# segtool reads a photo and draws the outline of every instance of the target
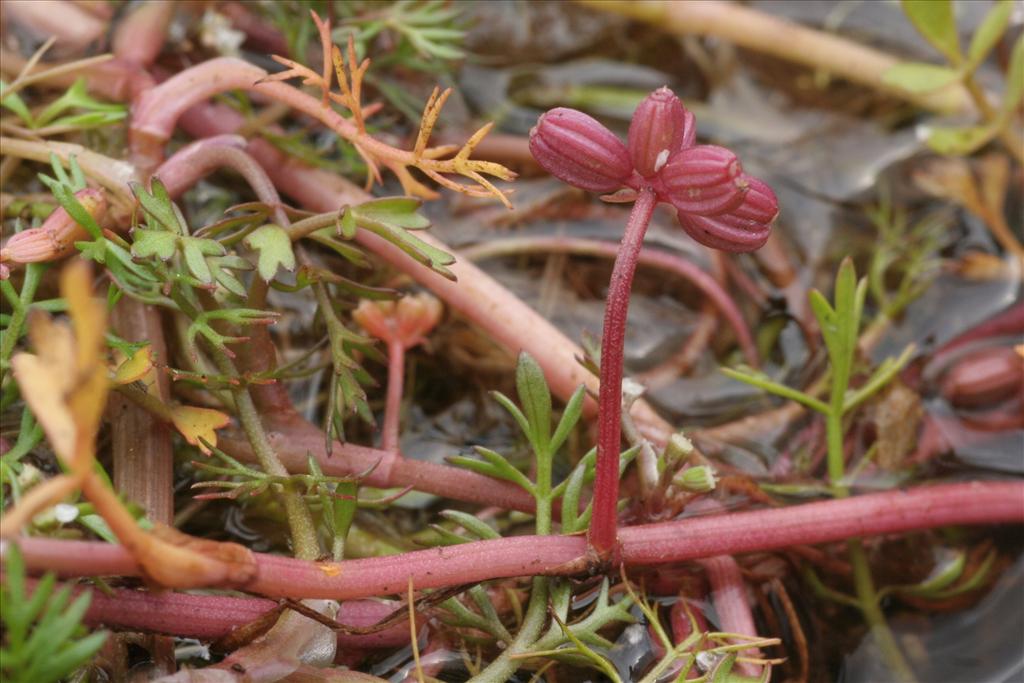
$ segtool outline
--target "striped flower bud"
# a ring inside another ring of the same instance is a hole
[[[740,205],[747,190],[747,185],[742,175],[742,167],[736,155],[726,148],[712,145],[699,145],[680,151],[671,158],[660,174],[666,194],[664,199],[683,212],[702,215],[713,215],[730,211]]]
[[[678,210],[679,223],[692,238],[708,247],[737,253],[753,251],[761,247],[768,240],[772,224],[778,213],[778,200],[769,186],[759,179],[744,174],[740,179],[748,188],[740,205],[727,213],[716,215],[700,215]]]
[[[694,116],[683,105],[679,98],[667,87],[662,87],[649,95],[639,104],[632,118],[628,135],[628,149],[635,170],[645,177],[652,177],[661,170],[672,156],[681,150],[693,146],[696,129]]]
[[[532,155],[545,170],[566,183],[592,192],[609,193],[619,189],[632,175],[633,171],[627,148],[617,136],[593,118],[581,112],[566,108],[556,108],[542,115],[537,124],[531,131],[529,144]]]
[[[89,238],[89,232],[74,220],[63,207],[57,207],[39,227],[25,230],[15,234],[0,249],[0,262],[26,263],[56,260],[74,252],[74,242]],[[95,220],[100,221],[104,217],[108,205],[104,193],[97,189],[84,189],[74,194],[80,204]]]

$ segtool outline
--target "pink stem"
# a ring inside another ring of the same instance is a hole
[[[120,20],[113,36],[113,51],[116,57],[128,63],[144,67],[151,65],[160,53],[165,43],[168,29],[177,4],[166,0],[147,0],[130,7],[125,18]]]
[[[721,631],[756,637],[757,633],[747,596],[746,589],[739,566],[735,559],[729,555],[722,555],[698,561],[706,572],[711,588],[712,602],[719,617],[718,629]],[[756,676],[759,670],[752,664],[741,662],[736,665],[737,672],[750,676]],[[761,652],[755,649],[742,651],[742,656],[759,657]]]
[[[243,177],[261,202],[273,208],[278,224],[287,225],[277,189],[264,170],[246,151],[247,141],[241,136],[224,134],[198,140],[184,147],[169,158],[154,173],[165,185],[171,197],[177,197],[201,179],[220,168],[231,168]]]
[[[35,0],[7,0],[4,4],[5,20],[20,25],[39,38],[47,39],[52,36],[57,37],[57,45],[73,51],[78,51],[100,40],[107,27],[107,22],[66,1],[39,2]]]
[[[592,519],[588,535],[589,543],[600,556],[609,557],[616,544],[617,510],[619,486],[619,459],[621,440],[622,385],[624,342],[631,285],[645,234],[657,200],[653,190],[644,187],[640,192],[629,218],[612,274],[607,295],[601,348],[597,450]]]
[[[938,485],[769,509],[734,513],[623,528],[619,534],[621,561],[629,566],[671,563],[725,555],[773,550],[789,546],[832,542],[850,538],[897,533],[951,525],[1024,524],[1024,482],[1007,482],[973,482]],[[403,593],[411,576],[418,590],[518,576],[575,574],[581,570],[580,560],[586,556],[586,541],[578,536],[525,536],[478,542],[337,563],[311,562],[254,553],[258,574],[245,590],[273,597],[352,599]],[[112,575],[139,576],[139,567],[123,547],[104,543],[31,538],[18,538],[27,566],[34,571],[52,570],[63,576]]]
[[[386,451],[397,452],[399,447],[399,439],[401,404],[403,395],[405,346],[400,339],[393,339],[388,341],[388,383],[382,432],[381,448]]]
[[[277,601],[260,598],[245,598],[172,592],[158,592],[113,588],[110,593],[94,590],[84,619],[87,624],[123,630],[156,633],[215,641],[277,607]],[[354,627],[369,627],[390,616],[401,604],[369,600],[357,600],[343,602],[336,620],[341,624]],[[339,645],[343,647],[382,648],[405,645],[408,640],[408,621],[392,625],[378,632],[362,635],[339,633]],[[87,586],[77,585],[71,587],[73,598],[87,590]],[[36,580],[29,579],[26,583],[29,592],[34,591]]]
[[[759,358],[751,333],[734,301],[716,279],[688,260],[660,250],[644,248],[639,255],[639,263],[673,273],[689,281],[704,293],[719,310],[733,328],[742,351],[749,364],[755,367],[759,366]],[[538,251],[608,256],[613,258],[620,252],[616,245],[596,240],[557,236],[534,236],[492,241],[462,250],[466,256],[475,260],[482,258],[509,253],[521,253]]]

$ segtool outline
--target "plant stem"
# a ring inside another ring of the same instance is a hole
[[[504,683],[511,679],[513,673],[521,667],[523,660],[511,659],[511,655],[527,651],[538,639],[546,622],[548,603],[549,578],[537,577],[533,579],[527,611],[522,624],[513,642],[483,671],[472,679],[473,683]]]
[[[232,390],[239,418],[243,429],[264,472],[273,475],[286,477],[290,474],[281,462],[270,443],[256,407],[248,388],[243,386]],[[296,559],[315,560],[320,556],[320,548],[311,514],[302,497],[293,487],[285,486],[282,493]],[[237,369],[222,349],[213,348],[213,356],[219,370],[226,375],[233,376],[237,375]]]
[[[1024,524],[1024,482],[967,482],[930,486],[776,508],[701,517],[623,528],[620,533],[622,562],[629,567],[672,563],[722,555],[767,551],[795,545],[827,543],[851,538],[898,533],[951,525]],[[253,553],[259,572],[245,590],[272,597],[351,599],[404,592],[410,575],[421,590],[516,576],[570,574],[580,569],[577,561],[586,554],[586,541],[578,536],[519,536],[402,553],[392,556],[350,560],[338,565]],[[29,570],[53,570],[64,576],[114,575],[137,576],[141,570],[126,548],[101,542],[66,541],[40,538],[17,539]]]
[[[601,348],[596,471],[593,500],[593,515],[588,534],[589,545],[602,557],[609,557],[616,544],[617,512],[619,481],[619,459],[621,440],[621,415],[624,342],[631,285],[646,231],[656,203],[656,196],[653,190],[644,187],[640,192],[631,212],[613,269],[607,295]]]
[[[382,428],[381,450],[398,452],[399,440],[401,406],[403,394],[405,347],[401,340],[396,338],[388,341],[388,382],[384,416]]]
[[[990,104],[984,90],[977,82],[972,73],[964,79],[963,84],[977,107],[979,112],[986,123],[997,125],[1001,116]],[[1013,121],[1008,119],[1000,128],[999,136],[1009,152],[1019,163],[1024,164],[1024,143],[1014,130]]]
[[[900,647],[895,638],[879,605],[878,597],[872,576],[869,562],[860,539],[852,538],[847,541],[847,548],[853,571],[855,588],[860,610],[870,629],[869,633],[875,640],[888,666],[901,683],[906,683],[916,681],[913,671],[903,655]]]
[[[16,293],[9,280],[0,281],[0,286],[3,290],[3,295],[12,309],[11,318],[4,335],[0,335],[0,382],[4,379],[16,344],[20,336],[45,267],[41,264],[30,263],[26,265],[26,270],[20,294]]]

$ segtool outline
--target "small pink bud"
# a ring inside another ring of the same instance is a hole
[[[74,252],[74,242],[89,238],[89,233],[72,218],[63,207],[57,207],[39,227],[30,229],[14,234],[0,250],[0,262],[26,263],[56,260]],[[84,189],[74,194],[87,212],[98,221],[102,220],[107,210],[107,201],[103,191],[96,189]]]
[[[761,180],[744,174],[740,179],[749,187],[740,206],[727,213],[712,216],[700,215],[679,211],[678,218],[681,225],[692,238],[708,247],[736,253],[753,251],[763,246],[770,234],[772,224],[778,212],[778,201],[773,191]]]
[[[406,349],[422,342],[428,332],[435,327],[440,320],[443,311],[440,300],[426,293],[419,293],[393,301],[380,301],[362,300],[353,312],[353,318],[370,334],[386,342],[400,342]]]
[[[661,172],[660,177],[667,195],[663,198],[682,212],[703,215],[713,215],[730,211],[740,205],[747,190],[747,184],[742,175],[742,167],[736,155],[726,148],[710,145],[699,145],[682,150],[673,156]]]
[[[530,150],[537,162],[547,171],[564,182],[589,191],[607,193],[617,191],[632,175],[633,170],[626,147],[618,137],[593,118],[581,112],[566,108],[556,108],[542,115],[530,134]]]
[[[628,135],[628,149],[635,170],[645,177],[651,177],[663,168],[670,158],[682,149],[692,146],[695,138],[695,120],[693,114],[686,110],[679,98],[668,87],[662,87],[649,95],[639,104],[632,118]]]

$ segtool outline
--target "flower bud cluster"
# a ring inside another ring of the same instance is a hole
[[[668,88],[663,87],[650,94],[636,109],[629,129],[627,146],[613,133],[590,116],[572,109],[558,108],[544,113],[530,134],[530,151],[543,168],[566,183],[594,192],[611,193],[624,187],[654,190],[659,201],[672,205],[676,210],[680,224],[691,237],[705,246],[733,252],[753,251],[765,243],[778,210],[778,201],[773,191],[762,181],[744,173],[739,159],[727,148],[711,145],[696,145],[695,117]]]

